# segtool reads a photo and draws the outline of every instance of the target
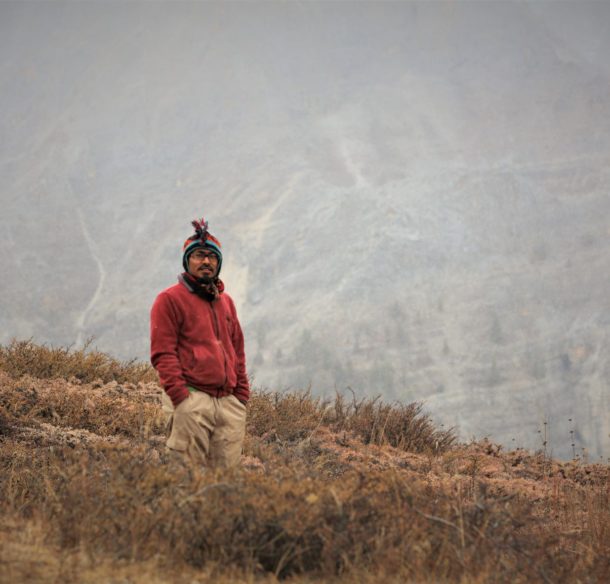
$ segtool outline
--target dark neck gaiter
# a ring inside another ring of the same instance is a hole
[[[212,301],[218,298],[220,294],[224,289],[224,286],[222,282],[218,277],[210,278],[196,278],[187,272],[183,272],[183,277],[188,284],[193,290],[196,295],[205,300]]]

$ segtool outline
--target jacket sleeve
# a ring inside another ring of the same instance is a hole
[[[234,304],[231,298],[231,310],[234,321],[234,325],[232,337],[232,342],[237,358],[236,366],[237,380],[236,388],[234,394],[240,401],[247,402],[250,396],[250,388],[246,370],[246,361],[244,343],[244,337]]]
[[[181,324],[179,312],[169,296],[162,292],[156,299],[151,310],[151,363],[158,372],[162,386],[172,401],[174,407],[188,397],[189,393],[186,382],[182,373],[182,368],[178,356],[178,338]]]

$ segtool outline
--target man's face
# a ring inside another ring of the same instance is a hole
[[[207,249],[198,249],[190,254],[188,262],[188,270],[190,274],[197,278],[212,278],[216,275],[218,268],[218,258],[215,253]]]

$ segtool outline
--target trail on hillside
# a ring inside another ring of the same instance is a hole
[[[79,223],[88,249],[97,267],[98,275],[98,283],[88,304],[78,317],[76,321],[76,327],[77,331],[76,344],[77,347],[83,347],[85,336],[85,328],[88,318],[101,296],[101,292],[103,288],[106,277],[106,271],[102,262],[96,251],[97,246],[88,229],[83,215],[81,209],[77,209],[77,213],[79,218]]]
[[[353,149],[348,140],[344,138],[340,143],[340,153],[346,168],[348,172],[352,177],[355,183],[355,187],[358,188],[369,187],[369,182],[365,177],[360,166],[355,159],[353,153]]]

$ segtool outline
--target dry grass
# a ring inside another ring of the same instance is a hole
[[[115,383],[82,385],[78,383],[70,383],[60,380],[48,380],[43,383],[28,375],[16,380],[2,374],[2,391],[0,395],[0,434],[9,433],[19,426],[34,426],[45,422],[58,427],[83,430],[101,436],[138,438],[149,434],[162,432],[165,424],[158,406],[147,394],[133,384],[119,385]]]
[[[123,362],[115,359],[104,353],[94,350],[88,350],[92,341],[88,341],[83,349],[74,350],[69,347],[49,347],[45,345],[37,345],[31,340],[14,340],[7,346],[0,346],[0,369],[15,378],[28,375],[38,378],[59,378],[66,379],[75,378],[84,383],[89,383],[100,379],[103,383],[114,381],[121,383],[127,383],[152,382],[157,381],[157,375],[153,368],[149,365],[132,360]]]
[[[306,438],[322,426],[327,426],[337,433],[350,433],[360,438],[365,444],[390,445],[407,451],[440,453],[449,449],[456,439],[453,431],[437,430],[428,416],[422,414],[422,404],[387,404],[374,397],[357,400],[354,395],[349,402],[338,393],[333,401],[313,397],[309,391],[284,393],[260,391],[255,393],[249,407],[249,433],[256,437],[273,435],[275,439],[289,442]]]
[[[163,424],[157,403],[158,386],[152,383],[108,379],[106,383],[78,381],[102,378],[85,370],[89,362],[81,358],[79,370],[68,350],[65,364],[55,361],[56,371],[69,369],[72,380],[16,374],[15,362],[3,357],[0,374],[0,508],[3,519],[0,531],[0,582],[270,582],[285,578],[295,582],[602,582],[610,580],[610,496],[607,466],[553,461],[522,451],[506,452],[486,441],[465,445],[455,444],[452,432],[437,431],[416,405],[388,405],[376,400],[320,400],[306,393],[255,392],[252,400],[243,467],[236,471],[204,471],[168,454],[163,447]],[[3,356],[26,353],[3,349]]]

